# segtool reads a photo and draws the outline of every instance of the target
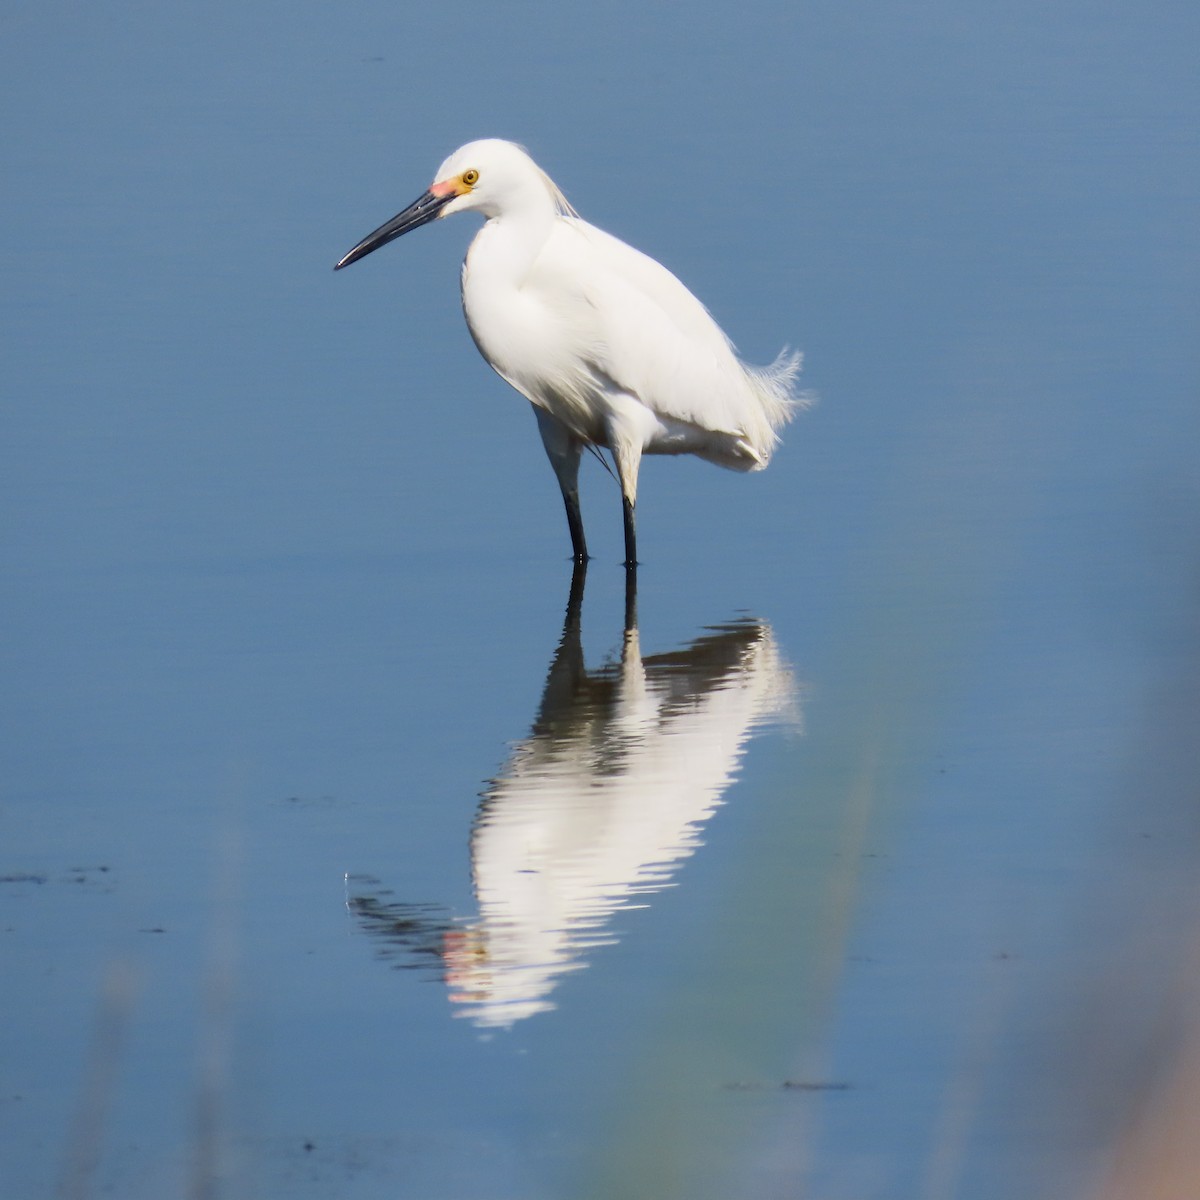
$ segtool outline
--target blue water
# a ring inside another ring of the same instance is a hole
[[[631,6],[267,6],[17,8],[0,18],[6,186],[0,190],[0,533],[2,552],[0,1194],[27,1197],[805,1197],[839,1200],[1178,1195],[1196,1178],[1197,978],[1197,433],[1197,15],[1189,5],[932,6],[869,15],[832,4],[653,9]],[[702,298],[751,362],[797,346],[819,403],[796,420],[767,473],[741,477],[692,461],[648,459],[641,475],[636,637],[628,618],[617,489],[586,462],[582,498],[593,562],[576,612],[562,507],[527,408],[479,359],[461,322],[456,269],[477,223],[467,216],[422,230],[334,276],[338,256],[422,191],[449,150],[479,135],[522,140],[585,216],[664,261]]]

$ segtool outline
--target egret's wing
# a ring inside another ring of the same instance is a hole
[[[671,272],[659,262],[607,232],[577,218],[563,223],[571,227],[590,248],[598,270],[593,279],[616,275],[652,302],[680,333],[697,345],[734,352],[733,344],[698,298]]]
[[[762,373],[739,362],[732,344],[701,303],[668,269],[631,246],[579,219],[563,218],[556,223],[555,231],[536,267],[550,293],[559,297],[558,319],[573,332],[579,355],[587,360],[601,379],[634,396],[660,417],[744,439],[751,455],[765,462],[776,440],[774,430],[791,415],[790,383],[795,372],[789,361]]]

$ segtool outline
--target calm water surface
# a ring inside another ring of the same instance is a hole
[[[16,7],[0,20],[7,186],[0,197],[2,591],[0,1194],[25,1197],[754,1198],[841,1200],[1180,1197],[1200,1191],[1200,898],[1197,382],[1197,16],[1188,5],[950,6],[862,17],[831,4],[675,10],[363,6],[351,11],[252,3],[226,9]],[[648,460],[643,469],[637,603],[624,587],[618,493],[598,467],[585,474],[583,505],[596,562],[572,580],[559,498],[526,407],[479,361],[461,321],[455,274],[474,222],[440,223],[334,277],[337,256],[417,195],[453,146],[489,134],[524,140],[585,216],[660,258],[694,288],[753,362],[796,344],[820,403],[795,422],[768,473],[740,478],[691,461]]]

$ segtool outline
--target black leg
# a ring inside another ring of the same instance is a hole
[[[573,558],[576,563],[586,563],[589,558],[587,550],[578,493],[577,491],[564,491],[563,496],[572,544],[573,552]]]
[[[533,409],[546,452],[557,479],[564,502],[572,544],[572,554],[575,563],[585,563],[588,557],[578,493],[578,472],[583,446],[569,431],[543,409],[534,404]]]
[[[624,533],[626,558],[624,564],[628,569],[637,567],[636,541],[635,503],[626,496],[623,497]]]

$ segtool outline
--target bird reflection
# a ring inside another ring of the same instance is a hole
[[[581,616],[586,566],[574,572],[564,626],[531,731],[514,749],[503,770],[485,790],[471,833],[471,861],[478,916],[463,923],[427,905],[398,903],[372,879],[351,876],[348,903],[364,928],[380,939],[380,953],[401,968],[438,967],[458,1012],[481,1027],[504,1027],[554,1007],[551,995],[564,973],[585,967],[590,950],[615,940],[610,918],[670,884],[681,864],[701,842],[701,833],[734,778],[748,740],[760,723],[795,714],[795,687],[767,623],[743,618],[710,628],[679,650],[642,657],[636,619],[636,576],[629,572],[621,655],[589,671],[581,643]]]

